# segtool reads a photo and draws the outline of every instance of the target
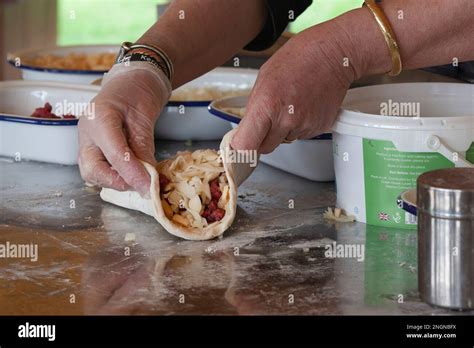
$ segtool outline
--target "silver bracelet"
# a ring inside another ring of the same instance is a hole
[[[164,51],[159,48],[144,44],[133,44],[130,42],[123,42],[120,48],[120,50],[116,60],[117,63],[121,63],[124,59],[126,54],[133,49],[138,48],[144,48],[153,52],[159,57],[161,58],[166,66],[169,73],[169,78],[171,82],[174,75],[174,68],[170,58]]]

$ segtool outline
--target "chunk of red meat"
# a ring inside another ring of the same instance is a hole
[[[210,222],[209,220],[211,212],[211,210],[207,208],[206,207],[201,215],[203,217],[207,220],[208,224]]]
[[[207,209],[209,213],[213,211],[218,208],[217,201],[213,200],[211,200],[208,205],[207,204],[206,211]]]
[[[160,192],[164,191],[166,186],[170,183],[170,181],[165,175],[160,173],[159,176],[159,178]]]
[[[46,102],[44,106],[44,108],[47,112],[51,113],[52,111],[52,105],[50,103]]]
[[[43,107],[36,108],[34,112],[30,116],[41,118],[54,119],[60,119],[62,118],[58,116],[53,113],[52,112],[52,106],[47,101]],[[67,114],[62,117],[64,119],[73,119],[77,118],[75,116],[71,114]]]
[[[49,102],[45,103],[44,107],[40,107],[35,109],[31,116],[35,117],[44,118],[60,118],[53,113],[52,112],[52,106],[48,103]]]
[[[215,200],[211,200],[211,201],[207,206],[202,215],[206,220],[208,223],[212,223],[216,221],[219,221],[223,218],[225,214],[225,210],[218,208],[217,201]]]
[[[221,209],[222,208],[218,208],[211,213],[209,219],[210,217],[211,222],[219,221],[223,218],[225,214],[225,210]]]
[[[211,196],[212,200],[214,200],[218,201],[220,198],[222,194],[222,193],[219,187],[219,179],[217,178],[210,182],[210,186]]]

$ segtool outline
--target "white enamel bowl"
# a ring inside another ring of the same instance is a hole
[[[47,68],[39,66],[34,66],[23,63],[34,57],[48,54],[60,56],[65,56],[71,53],[95,54],[104,53],[118,53],[119,47],[115,45],[79,45],[75,46],[68,46],[30,50],[26,50],[9,53],[7,59],[10,64],[16,68],[21,69],[23,80],[34,80],[53,81],[80,84],[90,84],[94,81],[101,78],[107,70],[100,71],[96,70],[80,70]]]
[[[12,158],[17,161],[22,160],[31,160],[69,165],[77,164],[78,144],[77,119],[45,119],[29,117],[36,108],[41,107],[48,101],[53,107],[53,113],[59,107],[66,105],[76,108],[76,115],[86,108],[88,103],[97,93],[99,88],[95,86],[84,86],[54,82],[20,81],[6,81],[0,83],[0,155]]]
[[[230,124],[226,121],[215,117],[209,113],[208,107],[212,100],[200,101],[196,100],[186,101],[170,101],[161,114],[155,128],[155,136],[160,139],[177,140],[185,141],[188,140],[220,140],[228,131],[232,129]],[[175,91],[197,89],[210,87],[226,91],[231,90],[241,91],[251,89],[256,81],[258,70],[251,69],[229,68],[216,68],[210,72],[180,87]]]

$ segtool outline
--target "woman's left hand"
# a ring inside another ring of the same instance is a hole
[[[352,81],[360,74],[348,54],[353,51],[353,45],[348,34],[339,26],[333,22],[328,22],[309,29],[290,39],[260,70],[257,81],[251,93],[245,115],[232,142],[232,147],[239,150],[256,150],[260,153],[270,153],[285,140],[308,139],[330,130],[338,114],[341,104]]]

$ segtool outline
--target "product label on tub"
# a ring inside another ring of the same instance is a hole
[[[410,152],[401,152],[397,150],[391,141],[363,139],[364,172],[365,180],[366,214],[367,223],[392,227],[415,229],[417,224],[416,217],[400,208],[397,204],[397,198],[402,192],[416,187],[416,181],[419,175],[425,172],[437,169],[455,167],[452,162],[440,154],[436,153]]]
[[[466,152],[466,160],[472,163],[474,163],[474,143],[472,143],[470,147]]]

